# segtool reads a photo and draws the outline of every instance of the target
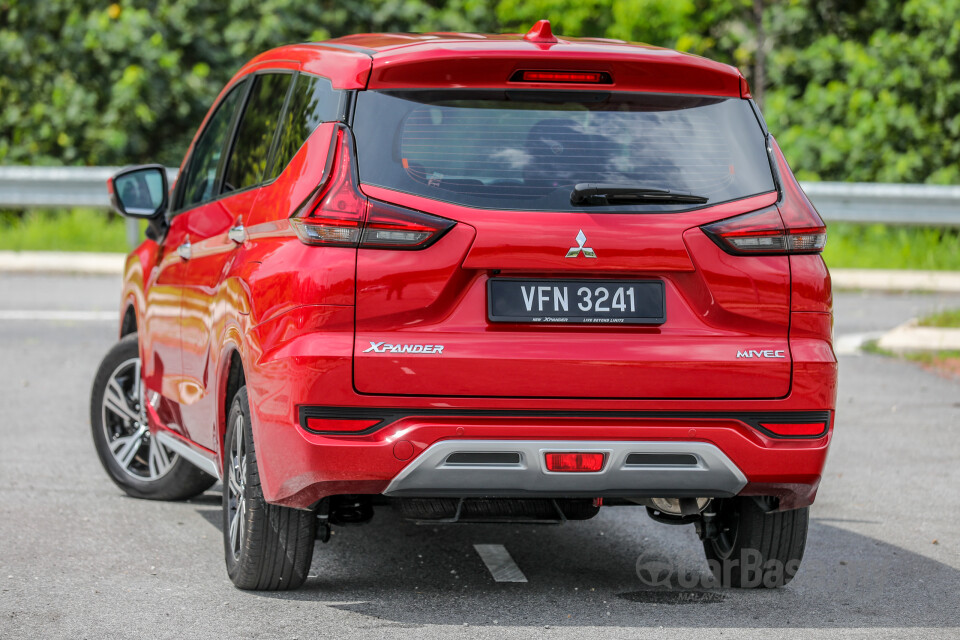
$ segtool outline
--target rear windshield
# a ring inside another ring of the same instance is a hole
[[[474,207],[505,210],[678,211],[729,201],[775,190],[762,130],[748,102],[740,99],[608,92],[478,91],[417,91],[358,92],[354,123],[361,182],[438,200]],[[703,204],[645,202],[572,204],[571,190],[581,182],[690,193],[707,199]]]

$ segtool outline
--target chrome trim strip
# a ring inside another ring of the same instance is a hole
[[[747,479],[737,466],[715,445],[703,442],[677,441],[519,441],[506,440],[444,440],[429,447],[395,477],[384,492],[387,496],[410,497],[480,497],[727,497],[735,495],[746,485]],[[563,473],[546,471],[544,460],[545,452],[603,452],[606,456],[604,468],[598,472]],[[450,464],[446,462],[449,455],[462,452],[507,452],[520,454],[520,464]],[[667,453],[693,455],[697,460],[697,465],[626,465],[627,457],[633,453]]]
[[[203,471],[221,480],[221,471],[215,461],[198,452],[182,439],[164,431],[160,431],[153,436],[162,444],[179,455],[186,460]]]

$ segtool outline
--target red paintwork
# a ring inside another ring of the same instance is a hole
[[[541,20],[534,24],[524,37],[525,41],[537,43],[558,43],[557,38],[553,35],[551,26],[549,20]]]
[[[606,419],[457,418],[426,417],[405,419],[369,436],[321,436],[294,429],[279,429],[271,433],[276,447],[286,451],[287,474],[279,478],[277,502],[293,506],[309,505],[326,495],[341,493],[380,493],[409,462],[398,460],[394,453],[394,442],[401,439],[412,444],[416,455],[435,442],[451,438],[553,440],[692,440],[716,444],[742,470],[752,483],[806,486],[815,490],[825,461],[833,427],[823,438],[800,440],[779,440],[768,437],[736,420],[718,419]]]
[[[699,230],[699,225],[776,202],[774,193],[682,214],[636,215],[487,211],[458,206],[364,185],[366,194],[461,222],[427,252],[397,253],[360,249],[357,266],[357,313],[354,382],[358,391],[374,394],[612,398],[776,398],[789,392],[790,361],[732,360],[748,331],[755,349],[786,349],[789,321],[789,266],[787,257],[758,257],[747,262],[723,252]],[[499,325],[486,322],[486,282],[493,268],[503,276],[578,277],[605,276],[663,278],[667,284],[667,324],[661,327],[556,327]],[[445,344],[443,359],[415,353],[390,355],[363,352],[373,342],[387,338],[400,344]],[[591,246],[602,247],[601,260],[564,258],[579,228],[588,236]],[[518,227],[518,217],[531,227]],[[693,257],[704,263],[697,270]]]
[[[827,270],[819,256],[731,256],[703,234],[700,225],[776,205],[787,227],[805,219],[807,202],[776,147],[784,195],[772,193],[683,214],[641,216],[481,211],[363,185],[364,195],[447,218],[459,223],[428,250],[408,252],[304,245],[291,228],[289,218],[323,180],[335,125],[319,127],[273,183],[227,196],[176,217],[161,244],[148,239],[129,256],[125,269],[122,312],[136,311],[147,387],[163,394],[151,422],[188,440],[203,454],[219,458],[225,426],[224,392],[231,358],[240,357],[248,390],[263,491],[270,502],[303,508],[336,493],[377,493],[428,445],[446,438],[486,438],[639,440],[690,439],[717,444],[750,479],[744,494],[781,495],[781,507],[808,505],[816,492],[832,432],[837,373],[831,342],[831,293]],[[460,34],[351,36],[326,43],[293,45],[261,54],[240,70],[230,85],[257,69],[293,69],[325,76],[339,89],[410,87],[503,87],[516,69],[607,71],[615,80],[610,89],[748,97],[749,88],[735,68],[657,47],[591,39],[551,38],[542,26],[535,37]],[[667,291],[667,323],[658,327],[558,327],[495,325],[485,321],[485,284],[496,269],[500,275],[663,278]],[[831,432],[816,440],[775,440],[733,419],[473,418],[409,417],[370,435],[319,436],[299,427],[300,405],[418,409],[428,408],[568,411],[831,411]],[[375,356],[361,353],[370,340],[446,345],[442,359],[412,353]],[[735,358],[738,348],[787,350],[789,356],[781,361],[745,362]],[[583,229],[600,259],[564,259],[578,229]],[[238,220],[246,226],[247,241],[238,246],[225,235]],[[194,256],[185,262],[176,249],[189,236]]]

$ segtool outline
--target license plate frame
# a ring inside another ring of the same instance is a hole
[[[487,280],[487,313],[489,321],[497,323],[550,324],[587,326],[628,325],[662,325],[666,320],[665,285],[662,279],[644,279],[522,278],[496,277]],[[621,302],[626,308],[622,311],[610,311],[617,288],[623,288]],[[546,293],[550,307],[548,311],[541,311],[544,306],[540,298],[541,286],[549,289]],[[591,290],[589,309],[583,309],[587,296],[579,292],[583,286]],[[593,295],[600,289],[607,290],[607,297],[597,302],[602,294]],[[567,310],[562,311],[563,290],[566,296]],[[628,300],[632,296],[636,306],[631,312]]]

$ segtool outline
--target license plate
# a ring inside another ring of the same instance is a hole
[[[665,320],[665,304],[664,283],[660,280],[534,280],[503,278],[488,279],[488,318],[494,322],[589,324],[662,324]]]

